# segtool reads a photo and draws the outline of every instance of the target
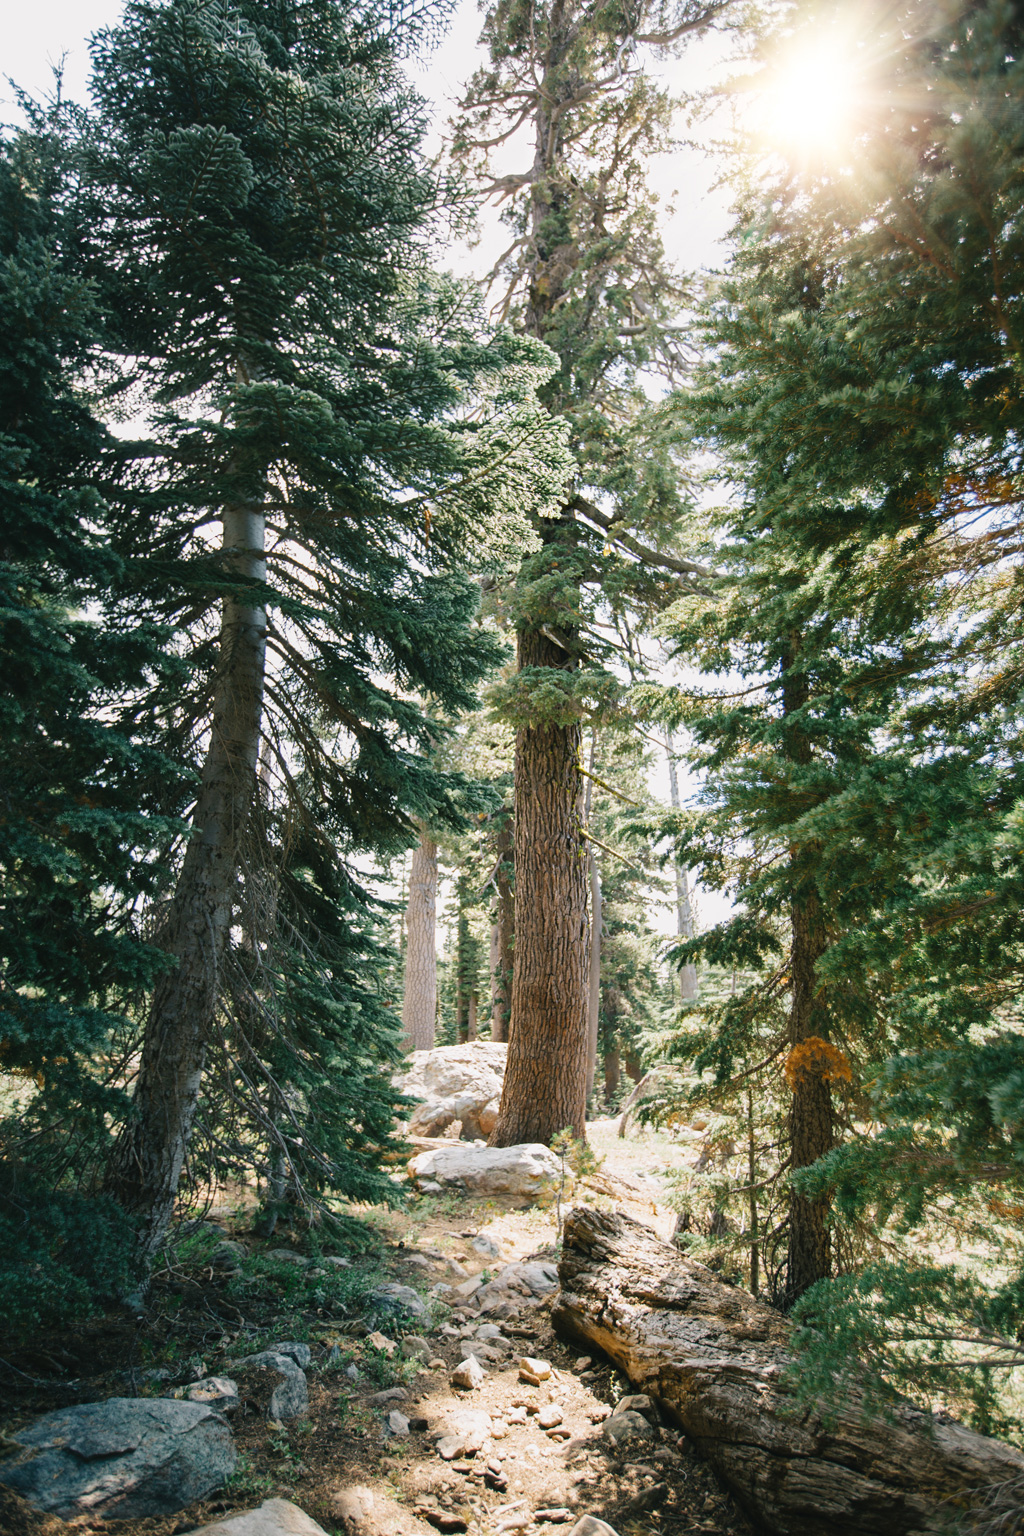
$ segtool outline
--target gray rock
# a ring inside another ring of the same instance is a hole
[[[354,1382],[361,1380],[361,1373],[355,1363],[351,1362],[346,1369],[345,1374],[347,1378]]]
[[[394,1387],[375,1393],[366,1399],[367,1405],[371,1407],[383,1407],[389,1404],[406,1401],[409,1396],[407,1389],[400,1387]]]
[[[320,1263],[335,1268],[347,1268],[352,1267],[352,1260],[343,1256],[328,1255],[321,1258]]]
[[[655,1436],[655,1431],[645,1418],[639,1413],[627,1410],[614,1413],[602,1426],[602,1435],[616,1447],[632,1439],[641,1439],[652,1440]]]
[[[307,1380],[305,1374],[296,1364],[291,1356],[273,1351],[263,1351],[240,1362],[239,1371],[277,1372],[283,1379],[274,1387],[266,1411],[268,1419],[283,1421],[303,1416],[308,1412],[309,1405]]]
[[[613,1409],[613,1416],[630,1411],[643,1415],[651,1424],[656,1426],[658,1422],[658,1412],[651,1398],[646,1394],[633,1394],[622,1397]]]
[[[410,1115],[409,1128],[414,1135],[439,1136],[458,1121],[466,1138],[487,1137],[496,1123],[507,1054],[506,1044],[487,1041],[474,1041],[462,1044],[411,1053],[406,1071],[394,1082],[402,1091],[420,1102]]]
[[[277,1261],[289,1263],[302,1268],[309,1268],[313,1264],[313,1260],[292,1250],[281,1248],[267,1251],[266,1257]]]
[[[424,1180],[454,1189],[463,1189],[478,1197],[508,1196],[533,1200],[553,1198],[562,1180],[562,1169],[558,1158],[546,1147],[539,1143],[500,1148],[454,1143],[450,1146],[422,1152],[412,1158],[408,1165],[413,1182],[422,1189]],[[571,1192],[573,1175],[566,1171],[563,1192],[566,1197]]]
[[[376,1502],[373,1490],[364,1486],[354,1486],[337,1490],[330,1501],[334,1519],[342,1525],[347,1536],[362,1536],[376,1530],[375,1517]]]
[[[311,1352],[308,1344],[295,1341],[283,1341],[274,1343],[271,1347],[272,1352],[289,1356],[299,1368],[305,1371],[309,1368],[311,1361]]]
[[[433,1354],[428,1340],[418,1335],[409,1334],[401,1342],[401,1352],[404,1358],[427,1360]]]
[[[297,1506],[286,1499],[268,1499],[256,1509],[201,1527],[191,1536],[326,1536],[323,1528]]]
[[[608,1524],[596,1516],[587,1514],[577,1521],[568,1536],[617,1536],[617,1532]]]
[[[394,1409],[389,1413],[387,1422],[389,1430],[392,1435],[398,1437],[407,1437],[410,1432],[410,1420],[398,1410]]]
[[[0,1480],[38,1509],[68,1519],[82,1514],[105,1519],[131,1519],[172,1514],[223,1485],[235,1467],[236,1453],[227,1421],[204,1404],[166,1399],[112,1398],[105,1402],[73,1406],[45,1415],[10,1437],[25,1450],[0,1464]]]
[[[210,1254],[209,1262],[215,1267],[226,1271],[237,1272],[241,1270],[248,1252],[240,1242],[226,1240],[217,1244]]]
[[[502,1255],[502,1251],[500,1246],[495,1240],[484,1234],[480,1234],[472,1239],[472,1246],[475,1251],[485,1257],[499,1259]]]
[[[424,1318],[428,1316],[428,1309],[420,1296],[413,1288],[395,1283],[389,1283],[371,1294],[371,1300],[384,1310],[394,1314],[403,1313],[415,1318]]]

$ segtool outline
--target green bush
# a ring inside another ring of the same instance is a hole
[[[124,1212],[109,1198],[45,1188],[18,1164],[0,1163],[0,1311],[7,1339],[19,1344],[35,1330],[95,1315],[104,1302],[132,1288],[133,1227]]]

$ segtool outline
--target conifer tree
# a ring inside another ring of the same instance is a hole
[[[1018,326],[1021,223],[1020,28],[1011,8],[995,4],[887,12],[870,41],[875,67],[844,176],[780,174],[754,185],[741,207],[742,248],[712,310],[716,368],[695,405],[696,419],[726,457],[744,503],[729,561],[747,613],[728,601],[704,632],[708,670],[725,670],[745,646],[747,685],[715,708],[694,704],[721,830],[729,822],[751,840],[744,914],[706,943],[751,964],[774,949],[767,917],[801,901],[819,935],[808,947],[812,1004],[828,1022],[815,1056],[788,1057],[791,1086],[812,1071],[880,1129],[870,1137],[848,1120],[845,1141],[795,1180],[794,1201],[831,1201],[870,1254],[872,1229],[891,1217],[893,1237],[924,1217],[941,1225],[946,1198],[998,1240],[998,1221],[1013,1223],[1017,1132],[1006,1112],[1019,1060],[1016,833],[1021,695],[1017,686],[1020,384]],[[830,1328],[806,1339],[825,1379],[856,1338],[875,1372],[917,1389],[930,1377],[946,1382],[961,1339],[985,1330],[993,1366],[1015,1362],[1020,1282],[986,1288],[914,1257],[893,1266],[877,1261],[841,1285],[814,1288],[801,1305],[807,1315],[834,1305]],[[739,1004],[716,1036],[722,1075],[741,1032]],[[992,1412],[991,1375],[974,1377],[982,1411]],[[722,855],[697,833],[708,879]],[[769,989],[790,987],[786,947]]]
[[[149,438],[119,445],[109,463],[113,547],[126,564],[118,593],[126,612],[156,613],[171,625],[191,682],[176,698],[161,689],[132,701],[132,718],[158,718],[198,775],[190,827],[159,922],[159,944],[171,958],[149,1006],[132,1110],[111,1160],[107,1188],[141,1221],[143,1258],[152,1257],[171,1214],[211,1048],[228,1055],[222,1082],[244,1082],[249,1103],[270,1097],[264,1132],[308,1105],[302,1138],[316,1126],[301,1034],[360,1008],[352,983],[359,893],[344,865],[356,848],[391,857],[411,840],[409,816],[459,819],[460,776],[438,774],[425,759],[440,717],[473,706],[473,686],[498,653],[490,636],[470,626],[476,591],[451,569],[455,550],[516,547],[525,510],[558,493],[563,449],[529,397],[547,367],[536,347],[486,341],[465,291],[430,278],[418,244],[432,205],[433,185],[416,155],[422,117],[399,77],[396,49],[409,34],[356,5],[169,0],[129,5],[123,23],[95,41],[94,110],[80,129],[82,262],[99,288],[109,319],[110,390],[140,392],[149,409]],[[347,1113],[332,1120],[349,1153],[383,1142],[392,1094],[379,1060],[399,1046],[394,1020],[368,1053],[354,1050]],[[343,1161],[324,1153],[321,1182],[343,1189]],[[278,1060],[286,1021],[291,1037],[287,1070]],[[409,699],[416,694],[433,699],[431,719]]]
[[[517,639],[517,675],[504,694],[507,718],[517,727],[515,809],[515,937],[509,1062],[494,1144],[549,1139],[563,1127],[585,1134],[588,1019],[587,860],[582,822],[581,719],[606,707],[618,689],[604,663],[611,651],[593,627],[599,595],[614,611],[657,606],[673,581],[699,574],[702,567],[675,552],[682,508],[666,442],[637,382],[641,367],[677,368],[680,348],[672,326],[684,289],[664,257],[645,173],[646,159],[668,144],[670,100],[639,67],[640,50],[670,51],[727,9],[722,0],[634,6],[502,2],[489,8],[482,36],[490,57],[465,92],[452,152],[471,171],[478,190],[503,202],[513,242],[499,266],[507,288],[501,307],[521,332],[551,346],[560,366],[542,395],[550,412],[568,422],[580,472],[558,515],[537,525],[542,547],[519,568],[510,598]],[[524,168],[513,174],[491,170],[492,152],[524,137]]]
[[[121,565],[102,537],[106,513],[98,469],[111,441],[74,382],[97,355],[101,319],[95,293],[74,266],[75,225],[68,195],[73,171],[63,154],[58,122],[36,111],[27,127],[0,145],[0,295],[5,319],[0,342],[0,479],[4,508],[0,550],[0,715],[4,744],[0,781],[0,1070],[35,1080],[36,1090],[1,1127],[6,1156],[30,1158],[37,1182],[93,1185],[105,1141],[104,1116],[123,1114],[123,1095],[101,1068],[116,1038],[123,1048],[131,1004],[165,967],[160,953],[144,940],[140,903],[157,885],[160,852],[172,834],[186,785],[176,767],[156,749],[153,729],[124,732],[115,722],[119,701],[164,666],[160,628],[127,622],[109,602]]]

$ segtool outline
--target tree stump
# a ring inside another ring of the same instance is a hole
[[[551,1316],[556,1329],[576,1342],[599,1347],[680,1426],[754,1520],[774,1536],[934,1536],[943,1531],[981,1529],[975,1517],[1000,1485],[1019,1484],[1024,1499],[1024,1456],[1007,1445],[902,1403],[888,1417],[864,1415],[863,1400],[850,1390],[826,1413],[798,1405],[782,1381],[790,1327],[782,1316],[657,1239],[650,1230],[625,1215],[577,1207],[566,1219],[560,1275],[561,1290]]]

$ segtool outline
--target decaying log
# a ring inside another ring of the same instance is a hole
[[[785,1318],[657,1239],[647,1228],[623,1214],[577,1208],[567,1217],[553,1322],[559,1333],[604,1351],[627,1374],[635,1389],[650,1394],[685,1432],[758,1525],[775,1536],[933,1536],[942,1531],[976,1529],[971,1511],[994,1485],[1024,1478],[1024,1455],[950,1420],[939,1420],[908,1405],[897,1407],[891,1421],[880,1416],[865,1420],[862,1402],[851,1392],[824,1417],[798,1405],[783,1384],[788,1328]]]

